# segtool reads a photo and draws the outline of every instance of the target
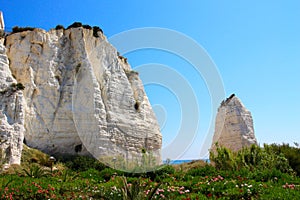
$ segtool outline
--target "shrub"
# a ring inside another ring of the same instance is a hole
[[[49,174],[49,172],[48,172],[40,166],[36,164],[31,164],[28,169],[23,169],[27,176],[34,178],[40,178]]]
[[[265,144],[263,148],[256,146],[258,145],[253,145],[249,147],[244,148],[237,152],[232,152],[228,149],[224,147],[219,147],[217,144],[217,152],[215,155],[212,151],[210,155],[211,160],[215,165],[216,168],[220,170],[239,170],[245,168],[251,171],[255,169],[270,169],[275,168],[279,170],[284,173],[289,172],[287,173],[293,172],[287,160],[282,153],[275,153],[270,146]]]
[[[216,175],[217,173],[216,168],[211,165],[206,165],[203,167],[193,168],[188,171],[187,174],[187,175],[196,176],[209,176]]]
[[[217,150],[216,154],[212,152],[210,154],[210,159],[214,164],[216,168],[216,169],[221,170],[230,170],[234,169],[234,157],[231,151],[228,149],[227,148],[218,146],[218,144],[216,144],[217,147],[216,152]]]
[[[127,64],[128,64],[127,58],[123,57],[125,56],[118,55],[118,58],[123,61]]]
[[[146,177],[150,178],[152,180],[160,179],[168,177],[170,175],[175,173],[175,171],[174,167],[170,165],[165,165],[167,166],[164,166],[157,170],[151,171],[146,173]]]
[[[82,27],[82,23],[80,22],[74,22],[74,23],[67,27],[67,29],[73,28],[77,28]]]
[[[122,184],[123,182],[122,193],[123,199],[128,200],[142,199],[146,199],[151,200],[149,199],[154,199],[155,194],[156,194],[160,184],[157,184],[157,185],[153,187],[151,185],[149,188],[149,182],[147,183],[142,183],[144,182],[140,179],[138,179],[134,181],[130,184],[128,184],[126,177],[122,177]]]
[[[10,86],[12,89],[17,91],[18,90],[24,90],[25,88],[25,86],[21,83],[19,83],[15,84],[17,83],[12,83]]]
[[[26,31],[32,31],[36,28],[30,27],[21,27],[15,26],[14,28],[13,26],[12,33],[16,33]]]
[[[99,30],[103,35],[103,33],[102,29],[97,26],[93,26],[93,36],[95,37],[99,37],[99,33],[98,35]]]
[[[92,30],[92,27],[89,25],[82,25],[83,28],[87,29]]]
[[[112,177],[116,174],[117,174],[116,170],[115,170],[111,168],[106,168],[102,170],[99,174],[99,176],[103,178],[105,181],[109,181],[111,178]]]
[[[60,159],[64,162],[65,162],[67,167],[73,170],[78,171],[85,171],[89,169],[95,169],[100,171],[106,168],[106,166],[97,160],[91,157],[75,155],[68,155],[61,158]]]
[[[0,38],[4,37],[5,35],[5,31],[1,29],[0,30]]]
[[[24,90],[25,88],[25,86],[21,83],[19,83],[15,84],[17,83],[12,83],[10,86],[10,88],[7,88],[2,91],[0,91],[0,94],[4,95],[5,93],[10,92],[15,92],[19,90]]]
[[[300,176],[300,148],[292,147],[288,144],[276,145],[278,144],[272,144],[271,146],[270,144],[270,149],[276,153],[277,154],[283,154],[286,159],[287,159],[289,164],[293,170],[297,173],[298,176]]]
[[[65,29],[63,25],[58,25],[54,28],[57,30],[63,29],[64,30]]]
[[[24,90],[25,88],[25,86],[21,83],[17,83],[16,86],[17,90]]]

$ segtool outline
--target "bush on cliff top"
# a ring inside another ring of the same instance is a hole
[[[67,29],[73,28],[77,28],[82,27],[86,29],[93,30],[93,36],[95,37],[99,37],[98,32],[100,31],[103,35],[103,31],[100,27],[96,26],[91,27],[90,25],[84,25],[80,22],[74,22],[74,23],[67,27]]]
[[[12,33],[15,33],[27,31],[32,31],[36,28],[30,27],[21,27],[15,26],[14,28],[13,26]]]
[[[56,30],[65,29],[63,25],[57,25],[55,28]]]
[[[73,28],[77,28],[82,27],[82,23],[80,22],[74,22],[74,23],[67,27],[67,29]]]

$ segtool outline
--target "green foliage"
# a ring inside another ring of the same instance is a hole
[[[25,146],[25,156],[28,163],[32,159],[37,161],[24,170],[25,176],[17,172],[15,174],[1,174],[0,179],[0,199],[106,199],[110,200],[129,199],[230,199],[300,199],[300,177],[295,176],[287,170],[286,160],[282,159],[283,151],[277,152],[278,148],[289,149],[288,147],[275,147],[266,145],[262,148],[254,146],[236,153],[230,151],[220,150],[219,152],[223,153],[219,160],[230,161],[223,166],[219,163],[221,170],[210,164],[197,162],[182,165],[185,169],[179,166],[180,170],[175,170],[174,165],[168,165],[154,171],[140,174],[128,173],[123,173],[110,168],[97,169],[99,166],[95,159],[77,156],[69,157],[67,161],[74,169],[59,170],[55,170],[53,174],[49,174],[49,168],[45,168],[40,165],[39,153]],[[146,148],[143,154],[148,155]],[[214,159],[219,159],[218,155],[215,155]],[[271,156],[266,159],[266,155]]]
[[[154,181],[155,180],[159,180],[160,178],[160,180],[170,176],[171,175],[175,173],[175,170],[173,166],[169,165],[166,165],[156,170],[147,172],[145,175],[145,177],[147,177]]]
[[[25,86],[21,83],[17,83],[16,86],[17,90],[24,90],[25,88]]]
[[[113,176],[117,174],[116,170],[115,170],[111,168],[106,168],[102,170],[99,174],[99,176],[103,178],[105,181],[109,181]]]
[[[251,171],[255,169],[270,169],[275,168],[283,172],[293,172],[289,164],[287,159],[281,154],[275,153],[269,145],[264,145],[263,148],[256,146],[258,145],[253,145],[249,148],[244,148],[237,152],[233,153],[228,149],[224,147],[219,147],[217,144],[216,154],[211,151],[210,158],[212,162],[214,162],[216,169],[221,170],[239,170],[245,168]]]
[[[26,175],[33,178],[39,178],[43,177],[50,174],[49,173],[49,172],[44,169],[40,166],[36,164],[31,164],[28,168],[28,169],[25,168],[23,169]]]
[[[2,91],[0,91],[0,94],[4,95],[5,94],[9,92],[15,92],[20,90],[24,90],[25,88],[25,86],[21,83],[12,83],[9,88],[6,89]]]
[[[98,37],[99,37],[98,31],[99,33],[100,31],[103,35],[103,33],[102,29],[97,26],[93,26],[93,36],[97,38]]]
[[[118,54],[118,58],[124,62],[124,63],[128,64],[128,61],[126,57],[119,55],[119,51]],[[137,74],[139,73],[137,72],[136,72]],[[135,71],[134,70],[134,72],[135,72]]]
[[[108,179],[104,182],[100,171],[93,169],[89,169],[83,172],[77,173],[71,170],[65,170],[57,172],[51,176],[38,178],[31,176],[21,177],[17,175],[4,175],[0,176],[0,193],[1,199],[102,199],[114,200],[123,199],[201,199],[205,199],[209,198],[214,199],[300,199],[300,178],[282,172],[276,169],[255,170],[251,171],[244,169],[238,171],[226,170],[221,171],[213,170],[213,166],[208,165],[202,167],[189,169],[187,173],[177,172],[170,168],[161,169],[162,178],[154,180],[144,177],[144,174],[136,177],[120,176],[111,169],[106,169],[104,172],[110,174]],[[180,179],[175,177],[186,177],[188,173],[189,179]],[[169,174],[164,177],[163,171],[164,170]]]
[[[138,179],[129,184],[127,181],[126,177],[121,177],[123,184],[122,190],[123,198],[125,200],[133,200],[144,199],[149,200],[153,199],[154,195],[158,188],[159,188],[160,184],[158,184],[154,187],[149,187],[149,185],[143,182],[142,179]],[[146,190],[146,194],[145,192]]]
[[[58,25],[54,28],[57,30],[59,30],[63,29],[64,30],[65,29],[63,25]]]
[[[10,86],[12,90],[16,91],[20,90],[24,90],[25,88],[25,86],[21,83],[19,83],[15,84],[17,83],[12,83]]]
[[[16,26],[12,28],[12,33],[15,33],[27,31],[32,31],[36,28],[30,27],[20,27]]]
[[[203,167],[199,167],[190,169],[186,174],[194,177],[195,176],[212,176],[217,174],[218,173],[216,169],[216,168],[211,165],[208,165],[208,164]]]
[[[13,181],[13,177],[10,175],[6,177],[8,178],[6,179],[1,179],[0,182],[0,188],[5,188],[9,186],[9,183],[10,185]]]
[[[86,29],[93,30],[93,36],[97,38],[98,37],[100,36],[98,32],[101,32],[103,35],[103,30],[97,26],[90,27],[92,26],[88,25],[84,25],[80,22],[74,22],[74,23],[67,27],[67,29],[73,28],[77,28],[82,27]]]
[[[2,168],[5,161],[4,160],[4,153],[2,148],[0,148],[0,173],[2,170]],[[0,138],[0,143],[2,143],[1,139]],[[1,122],[0,120],[0,124],[1,126]]]
[[[92,27],[89,25],[82,25],[83,28],[87,29],[92,30]]]
[[[125,70],[125,73],[128,78],[131,78],[132,76],[136,76],[140,74],[136,71],[132,70]],[[126,60],[127,60],[127,59],[126,58]]]
[[[233,170],[234,168],[234,156],[232,152],[228,149],[224,147],[219,147],[217,143],[216,145],[217,147],[216,152],[217,150],[216,154],[212,152],[211,152],[210,156],[210,160],[214,163],[217,170]]]
[[[5,35],[5,31],[1,29],[0,30],[0,38],[3,38]]]
[[[288,144],[276,145],[278,144],[272,144],[271,146],[270,144],[270,149],[276,154],[283,154],[286,159],[287,159],[289,164],[293,170],[297,173],[298,176],[300,176],[300,148],[298,147],[292,147]]]
[[[82,23],[80,22],[74,22],[74,23],[67,27],[67,29],[73,28],[77,28],[82,27]]]
[[[61,182],[67,182],[75,180],[78,176],[78,174],[73,172],[73,171],[66,169],[67,170],[63,170],[61,174]]]
[[[106,166],[102,163],[95,159],[91,157],[75,155],[67,155],[58,159],[65,163],[65,165],[69,168],[75,171],[86,171],[89,169],[95,169],[100,171],[106,168]]]
[[[33,163],[40,164],[38,165],[50,167],[50,163],[48,162],[49,158],[50,157],[46,154],[45,154],[38,150],[31,148],[30,148],[24,144],[22,153],[21,160],[22,165],[26,167],[27,166],[32,164]]]

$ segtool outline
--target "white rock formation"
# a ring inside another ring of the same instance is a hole
[[[4,30],[5,28],[3,16],[2,12],[0,10],[0,30]]]
[[[226,147],[234,151],[241,149],[245,146],[249,146],[253,144],[257,144],[257,142],[254,134],[253,121],[250,111],[247,110],[239,99],[233,94],[231,96],[221,103],[221,105],[218,109],[218,112],[216,118],[215,127],[215,131],[212,144],[211,150],[215,152],[216,145],[216,141],[220,147],[221,146]]]
[[[24,101],[20,108],[24,115],[25,138],[26,144],[52,154],[86,154],[90,153],[97,157],[122,157],[127,160],[133,160],[141,158],[143,148],[155,156],[157,164],[161,162],[161,133],[155,116],[137,73],[132,71],[126,59],[118,55],[116,49],[109,43],[101,32],[95,33],[91,30],[80,27],[65,30],[61,29],[57,30],[53,29],[48,32],[38,29],[12,34],[6,37],[6,47],[10,70],[6,67],[0,78],[6,88],[10,84],[6,81],[13,79],[4,73],[13,74],[18,83],[22,83],[26,87],[23,92],[24,100],[21,91],[17,92],[19,102]]]
[[[23,95],[21,91],[17,89],[16,85],[16,80],[13,78],[9,68],[9,62],[7,57],[5,53],[5,48],[3,44],[3,39],[0,39],[0,150],[2,161],[10,164],[20,164],[21,155],[23,146],[24,132],[24,100]]]

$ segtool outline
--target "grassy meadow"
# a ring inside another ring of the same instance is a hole
[[[215,154],[211,153],[210,157],[211,163],[206,163],[202,161],[197,161],[175,165],[165,165],[155,171],[142,173],[136,173],[124,172],[112,169],[91,158],[76,156],[70,156],[66,158],[58,158],[54,165],[51,173],[51,164],[48,160],[49,156],[31,148],[24,147],[21,166],[12,166],[7,170],[0,172],[0,199],[115,199],[133,200],[142,199],[178,199],[182,200],[195,199],[300,199],[300,148],[292,147],[287,144],[275,145],[253,146],[234,153],[225,148],[219,147]]]

